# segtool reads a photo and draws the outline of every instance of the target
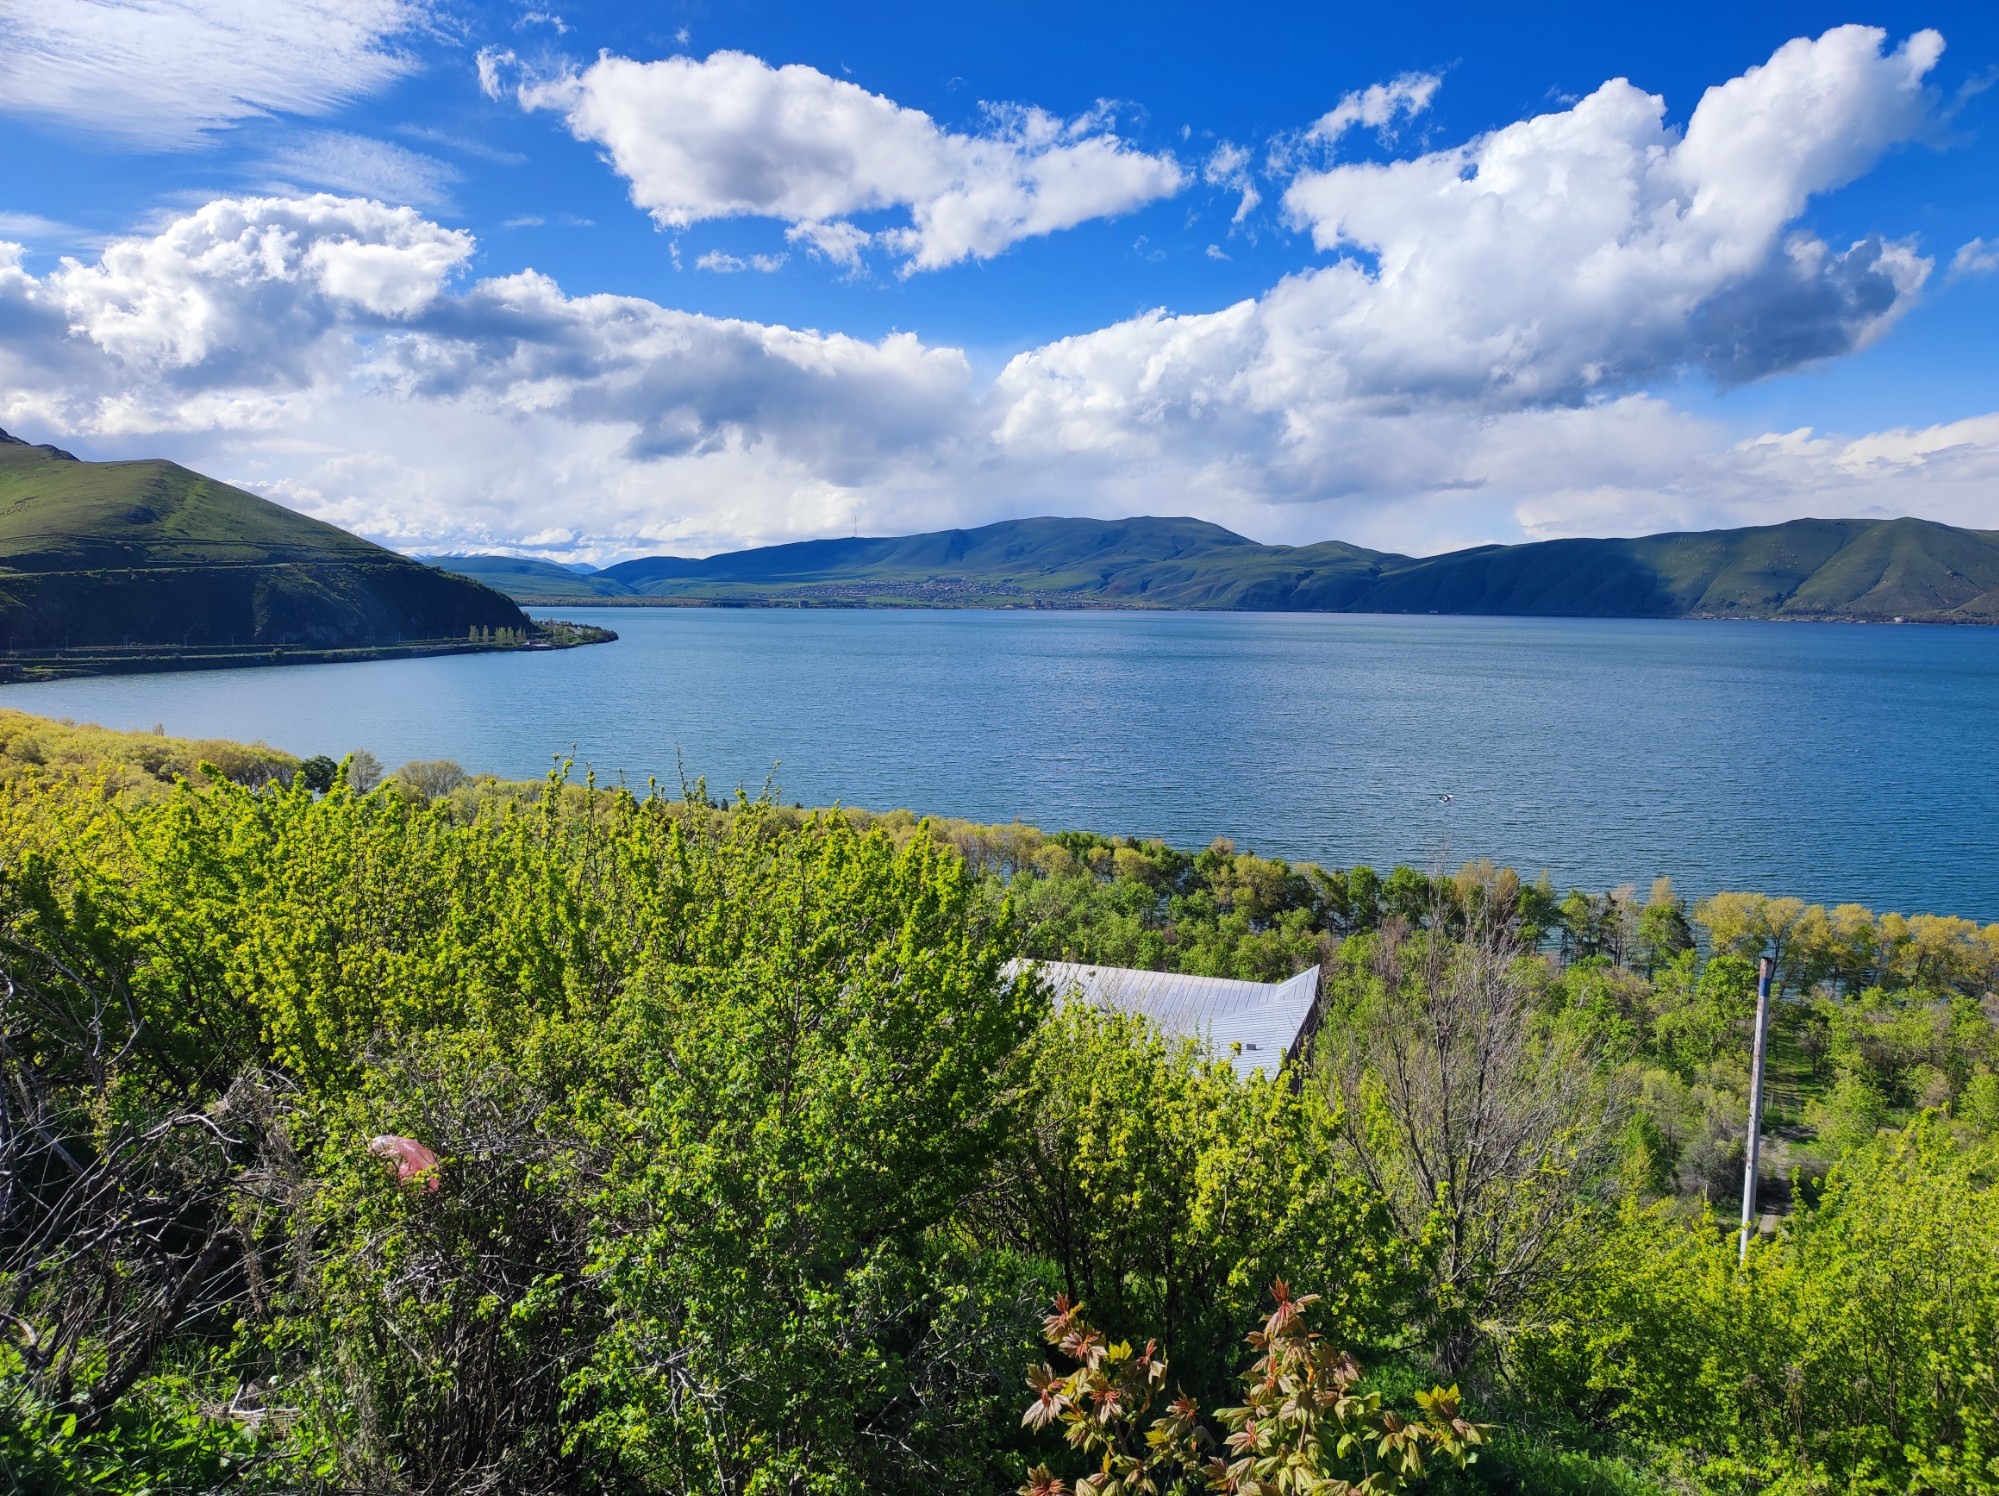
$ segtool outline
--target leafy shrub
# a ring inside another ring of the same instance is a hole
[[[1823,1100],[1810,1103],[1806,1116],[1823,1144],[1835,1154],[1860,1148],[1872,1142],[1888,1117],[1887,1102],[1865,1077],[1850,1072],[1842,1076]]]
[[[1999,1391],[1990,1350],[1999,1340],[1999,1194],[1992,1155],[1959,1147],[1931,1120],[1852,1152],[1829,1175],[1821,1202],[1801,1209],[1777,1241],[1754,1245],[1738,1271],[1735,1232],[1711,1218],[1678,1219],[1668,1206],[1626,1206],[1569,1283],[1547,1301],[1542,1325],[1514,1342],[1515,1370],[1543,1403],[1677,1450],[1708,1490],[1999,1491]]]
[[[1037,1034],[1022,1126],[1003,1152],[994,1190],[977,1198],[970,1217],[982,1236],[1050,1263],[1066,1293],[1087,1299],[1116,1334],[1156,1333],[1188,1386],[1201,1396],[1216,1395],[1234,1379],[1235,1347],[1259,1319],[1260,1286],[1288,1267],[1303,1267],[1336,1286],[1323,1308],[1346,1343],[1373,1346],[1398,1337],[1420,1281],[1419,1265],[1378,1194],[1331,1162],[1340,1119],[1317,1087],[1294,1089],[1284,1077],[1241,1076],[1184,1040],[1166,1040],[1139,1018],[1069,1004]]]
[[[1274,1306],[1262,1326],[1247,1337],[1258,1358],[1242,1377],[1245,1405],[1218,1410],[1226,1435],[1219,1440],[1202,1424],[1199,1403],[1181,1392],[1149,1425],[1145,1418],[1165,1388],[1170,1367],[1152,1342],[1135,1354],[1129,1342],[1112,1342],[1083,1318],[1083,1308],[1060,1298],[1045,1325],[1045,1340],[1076,1366],[1061,1376],[1045,1363],[1028,1377],[1037,1397],[1023,1417],[1031,1428],[1059,1427],[1069,1445],[1094,1467],[1074,1481],[1073,1496],[1135,1496],[1141,1492],[1205,1487],[1210,1492],[1318,1492],[1328,1496],[1386,1496],[1419,1486],[1431,1460],[1466,1468],[1488,1430],[1463,1418],[1458,1389],[1437,1387],[1415,1394],[1419,1412],[1409,1417],[1385,1406],[1379,1391],[1360,1391],[1361,1370],[1353,1358],[1307,1327],[1317,1295],[1294,1297],[1281,1279],[1271,1288]],[[1069,1496],[1071,1487],[1044,1466],[1035,1467],[1020,1496]]]

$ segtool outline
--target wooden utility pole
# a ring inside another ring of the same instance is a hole
[[[1770,989],[1774,964],[1773,956],[1767,955],[1760,957],[1751,1080],[1749,1123],[1738,1260],[1744,1263],[1754,1220],[1760,1157],[1760,1129],[1769,1015]]]

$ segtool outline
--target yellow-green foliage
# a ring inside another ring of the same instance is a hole
[[[300,767],[297,758],[262,744],[245,745],[225,740],[189,740],[156,733],[131,733],[0,709],[0,781],[69,779],[101,782],[107,794],[159,795],[178,778],[203,779],[202,764],[212,765],[227,779],[250,786],[287,778]]]
[[[1693,912],[1693,922],[1706,930],[1715,950],[1753,958],[1768,952],[1776,957],[1779,986],[1801,991],[1826,982],[1849,994],[1877,986],[1978,995],[1999,988],[1999,922],[1981,928],[1976,922],[1954,916],[1879,914],[1853,903],[1829,909],[1794,898],[1773,898],[1760,894],[1720,893],[1702,902]]]
[[[1252,1322],[1273,1278],[1288,1272],[1326,1285],[1332,1333],[1344,1343],[1376,1343],[1389,1334],[1416,1282],[1408,1249],[1397,1241],[1378,1196],[1329,1166],[1341,1119],[1322,1091],[1256,1072],[1245,1079],[1186,1040],[1165,1040],[1137,1018],[1069,1004],[1056,1015],[1035,1045],[1028,1127],[1014,1138],[1004,1161],[1002,1201],[987,1219],[1014,1245],[1056,1264],[1066,1293],[1086,1303],[1114,1338],[1158,1336],[1186,1389],[1217,1396],[1233,1378],[1240,1326]]]
[[[1820,1203],[1799,1213],[1779,1240],[1752,1244],[1746,1269],[1738,1269],[1735,1236],[1713,1222],[1630,1205],[1600,1235],[1564,1291],[1545,1305],[1546,1318],[1513,1345],[1517,1366],[1551,1403],[1565,1403],[1674,1450],[1704,1491],[1992,1492],[1999,1489],[1999,1182],[1999,1160],[1989,1146],[1967,1145],[1936,1122],[1922,1122],[1850,1156],[1834,1170]]]
[[[1663,1465],[1685,1492],[1998,1492],[1999,1042],[1985,1010],[1988,930],[1731,895],[1698,910],[1716,952],[1703,961],[1672,891],[1565,899],[1487,866],[1447,879],[1281,863],[1219,844],[1190,855],[1152,842],[776,806],[483,780],[422,764],[365,796],[310,762],[0,714],[0,1093],[13,1189],[0,1245],[0,1487],[675,1493],[991,1491],[1019,1483],[1018,1384],[1048,1300],[1067,1287],[1116,1335],[1161,1336],[1192,1392],[1224,1387],[1272,1276],[1324,1292],[1336,1338],[1415,1389],[1446,1328],[1473,1397],[1514,1424],[1472,1471],[1543,1471],[1482,1489],[1603,1490],[1544,1430]],[[1127,1017],[1061,1012],[1004,964],[1018,954],[1087,957],[1244,976],[1283,975],[1332,954],[1316,1070],[1250,1081]],[[1768,1102],[1794,1163],[1822,1151],[1779,1235],[1736,1272],[1732,1234],[1697,1203],[1738,1189],[1754,944],[1781,936],[1790,1000],[1780,1005]],[[1331,1097],[1427,1061],[1405,1036],[1458,1056],[1431,1112],[1543,1094],[1527,1081],[1579,1077],[1598,1145],[1576,1144],[1573,1109],[1498,1106],[1473,1147],[1428,1124],[1354,1134]],[[1453,1049],[1440,988],[1391,979],[1394,949],[1517,996],[1469,1011],[1491,1041]],[[367,1146],[381,1132],[425,1141],[443,1161],[428,1181],[401,1185]],[[1519,1283],[1473,1316],[1436,1266],[1462,1258],[1470,1281]],[[1391,1148],[1441,1151],[1433,1193]],[[1507,1159],[1534,1165],[1521,1190],[1489,1183]]]
[[[991,1416],[1029,1339],[1017,1269],[952,1259],[944,1232],[1016,1121],[1022,1049],[1043,1008],[1028,981],[1005,977],[1006,914],[986,904],[962,864],[925,835],[901,845],[832,814],[786,825],[765,806],[687,807],[615,793],[431,804],[399,791],[312,793],[301,776],[286,787],[186,786],[161,801],[112,801],[27,779],[0,786],[0,953],[21,997],[9,1014],[8,1096],[54,1099],[30,1147],[50,1233],[102,1244],[89,1254],[0,1254],[0,1291],[27,1346],[63,1348],[0,1388],[0,1463],[47,1444],[68,1415],[93,1438],[110,1437],[122,1366],[160,1349],[142,1320],[148,1292],[209,1261],[192,1297],[166,1286],[167,1303],[208,1305],[176,1349],[286,1382],[290,1457],[332,1447],[348,1485],[435,1490],[476,1476],[498,1488],[581,1489],[586,1469],[618,1490],[748,1490],[757,1471],[807,1472],[847,1489],[920,1450],[919,1468],[980,1485],[992,1474]],[[399,1191],[365,1150],[377,1132],[421,1137],[445,1158],[440,1190]],[[155,1171],[134,1187],[115,1171],[180,1137],[222,1140],[224,1173]],[[912,1398],[961,1377],[968,1393],[933,1415]],[[921,1418],[891,1450],[856,1431]],[[124,1199],[146,1200],[145,1230],[119,1225]],[[250,1315],[251,1345],[230,1350],[236,1314]],[[257,1297],[212,1296],[248,1275]]]

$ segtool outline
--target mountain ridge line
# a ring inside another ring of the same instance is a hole
[[[1744,618],[1999,623],[1999,531],[1970,530],[1923,519],[1794,519],[1766,525],[1628,537],[1584,537],[1476,546],[1424,558],[1377,551],[1336,540],[1296,546],[1263,545],[1210,522],[1180,515],[1101,520],[1045,516],[920,534],[797,541],[698,558],[644,556],[584,574],[541,559],[483,555],[426,557],[430,564],[480,580],[526,603],[646,605],[1161,608],[1279,611],[1477,614],[1511,616]]]

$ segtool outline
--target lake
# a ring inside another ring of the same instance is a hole
[[[1691,894],[1730,888],[1999,919],[1999,630],[1916,626],[1136,612],[1005,612],[568,608],[559,614],[616,628],[620,643],[560,652],[91,679],[0,688],[0,706],[126,728],[263,740],[303,755],[369,748],[386,764],[440,756],[508,777],[535,777],[568,752],[606,778],[676,783],[676,761],[717,789],[776,781],[784,798],[1150,836],[1192,848],[1224,835],[1257,852],[1330,864],[1450,866],[1479,855],[1593,890],[1667,874]]]

